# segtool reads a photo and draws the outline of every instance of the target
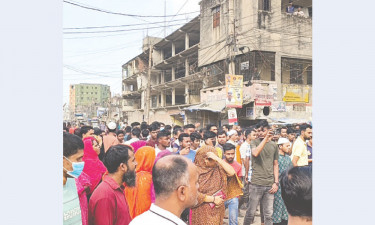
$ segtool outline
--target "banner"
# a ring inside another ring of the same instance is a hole
[[[231,108],[233,109],[229,109],[228,112],[228,121],[230,125],[236,125],[238,120],[237,117],[237,113],[235,108]]]
[[[225,78],[226,92],[226,107],[231,108],[242,108],[243,100],[243,75],[234,75],[226,74]]]
[[[286,102],[280,101],[274,101],[271,106],[272,111],[277,112],[286,112]]]
[[[284,85],[283,88],[283,101],[288,102],[303,102],[308,103],[309,101],[309,88],[308,86],[296,85]]]

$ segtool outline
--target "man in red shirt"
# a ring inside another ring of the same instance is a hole
[[[135,169],[137,164],[132,149],[128,146],[120,144],[110,147],[104,156],[104,164],[107,168],[109,175],[105,175],[103,180],[95,190],[92,195],[89,202],[89,225],[127,225],[132,221],[129,213],[129,208],[124,193],[124,183],[130,187],[135,187],[136,176]]]
[[[231,143],[227,143],[223,145],[225,161],[233,167],[239,179],[241,180],[242,176],[242,168],[241,164],[240,164],[234,160],[236,147],[232,144]],[[238,225],[238,213],[239,199],[240,198],[236,197],[225,201],[225,207],[230,209],[229,210],[229,225]]]

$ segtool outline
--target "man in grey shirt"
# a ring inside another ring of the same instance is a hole
[[[262,129],[259,133],[259,139],[252,141],[250,145],[252,157],[251,156],[252,174],[251,182],[249,186],[249,202],[243,225],[249,225],[253,222],[257,206],[261,202],[263,206],[264,221],[266,225],[273,225],[273,219],[272,221],[274,194],[278,189],[279,182],[278,177],[279,177],[278,170],[278,157],[279,157],[277,144],[272,141],[273,133],[266,121],[262,125]]]

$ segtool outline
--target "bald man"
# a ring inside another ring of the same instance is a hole
[[[170,155],[162,158],[156,162],[152,170],[152,174],[156,198],[155,203],[151,205],[150,209],[133,220],[129,225],[141,225],[145,224],[164,225],[186,225],[186,223],[180,219],[182,212],[186,209],[194,206],[198,203],[197,198],[199,185],[198,182],[198,173],[197,168],[188,158],[178,155]]]

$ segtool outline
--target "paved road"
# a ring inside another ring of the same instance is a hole
[[[243,225],[244,218],[246,211],[247,210],[240,209],[240,214],[238,220],[238,225]],[[251,225],[261,225],[260,213],[258,209],[255,215],[254,223]],[[229,223],[228,224],[228,219],[224,219],[224,225],[228,225]],[[224,215],[228,216],[228,209],[226,209],[226,214]]]

